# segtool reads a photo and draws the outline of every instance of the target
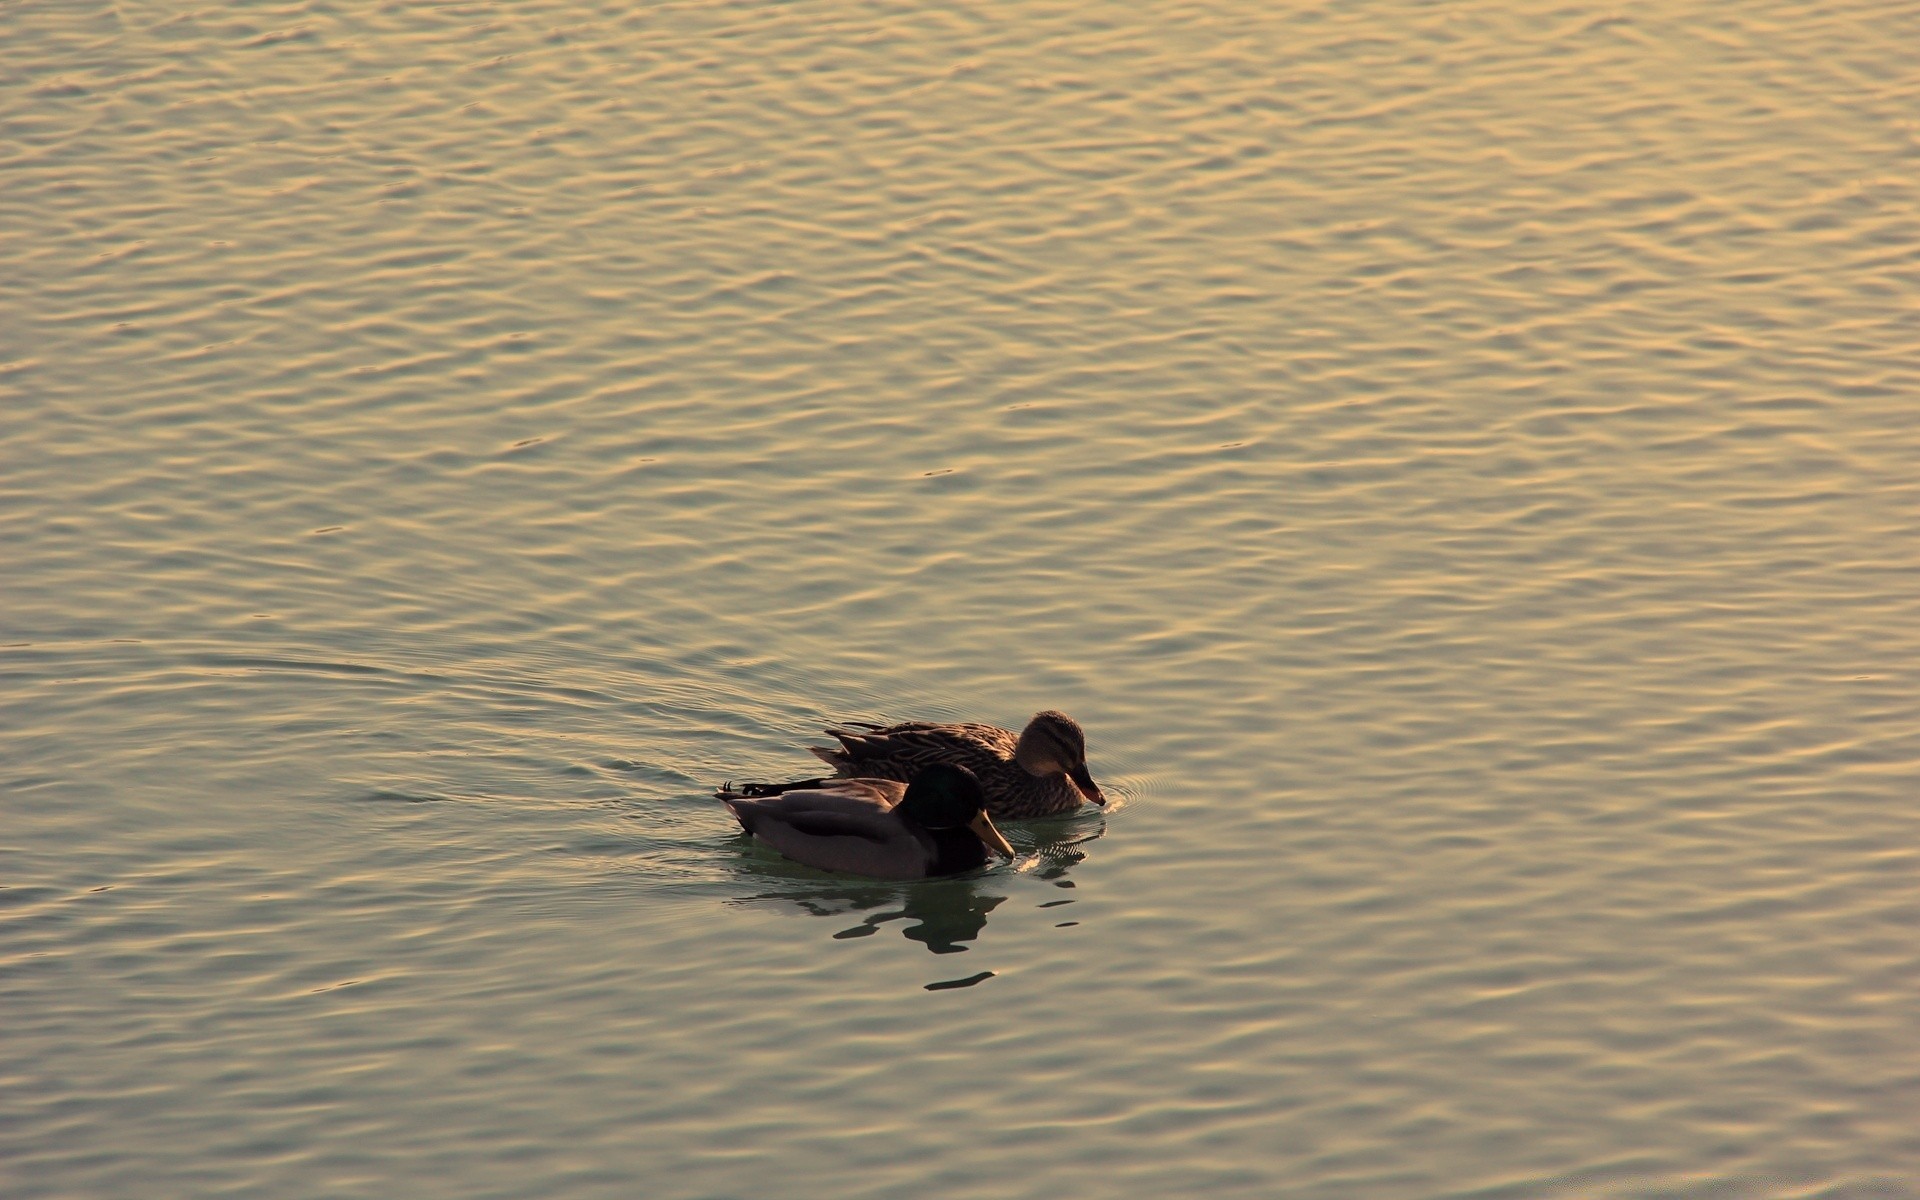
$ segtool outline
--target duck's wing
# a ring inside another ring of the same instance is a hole
[[[904,794],[905,783],[881,779],[827,778],[818,777],[777,783],[743,782],[736,785],[730,780],[713,794],[722,801],[734,799],[764,799],[797,792],[834,793],[887,807],[897,803]]]
[[[1018,735],[995,726],[973,723],[909,722],[886,727],[829,727],[825,731],[840,743],[840,748],[810,747],[813,753],[848,776],[868,773],[909,778],[920,769],[938,762],[956,763],[977,771],[995,766],[1011,757]]]
[[[888,879],[912,879],[926,877],[933,862],[933,851],[924,838],[874,798],[872,788],[849,790],[824,789],[788,793],[763,799],[732,799],[723,801],[745,830],[790,859],[819,868]]]
[[[837,812],[856,818],[886,813],[903,798],[907,786],[899,781],[871,778],[831,778],[805,781],[792,785],[742,785],[741,797],[757,800],[766,810],[782,813]]]

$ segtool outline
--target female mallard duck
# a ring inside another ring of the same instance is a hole
[[[812,752],[834,768],[839,776],[905,780],[930,763],[949,762],[968,768],[978,778],[989,813],[1008,820],[1052,815],[1076,810],[1084,800],[1103,806],[1106,798],[1088,774],[1084,733],[1076,722],[1058,711],[1048,710],[1035,714],[1020,734],[987,724],[914,722],[885,726],[857,723],[825,730],[840,742],[840,748],[810,747]]]
[[[915,774],[910,784],[880,779],[809,780],[797,784],[765,786],[744,795],[724,788],[719,797],[745,831],[794,861],[819,868],[893,880],[908,880],[960,873],[986,865],[989,847],[1011,859],[1014,851],[986,813],[979,784],[971,772],[952,764],[936,763]]]

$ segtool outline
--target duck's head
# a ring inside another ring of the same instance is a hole
[[[928,829],[968,828],[990,848],[1010,859],[1014,857],[1013,849],[991,820],[986,810],[980,785],[971,771],[953,764],[934,763],[914,775],[894,812]]]
[[[1065,774],[1086,800],[1098,805],[1105,805],[1104,795],[1091,778],[1087,767],[1084,734],[1077,722],[1058,711],[1048,710],[1035,714],[1021,734],[1014,752],[1014,760],[1030,774],[1041,778]]]

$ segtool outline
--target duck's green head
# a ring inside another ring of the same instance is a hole
[[[1011,859],[1015,856],[1012,847],[994,825],[985,809],[984,797],[977,779],[970,770],[953,764],[935,763],[923,769],[913,777],[894,812],[928,829],[969,828],[990,848]]]

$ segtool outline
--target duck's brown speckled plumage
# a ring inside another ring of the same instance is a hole
[[[841,776],[905,780],[930,763],[945,762],[967,767],[979,780],[990,814],[1001,819],[1025,819],[1074,811],[1087,799],[1105,801],[1086,773],[1084,735],[1077,722],[1051,709],[1035,715],[1023,733],[981,723],[908,722],[889,726],[853,723],[825,730],[840,743],[839,747],[809,747]],[[1015,757],[1024,738],[1036,748],[1032,753],[1056,762],[1058,769],[1035,775]],[[1082,783],[1077,785],[1070,773],[1077,771]]]

